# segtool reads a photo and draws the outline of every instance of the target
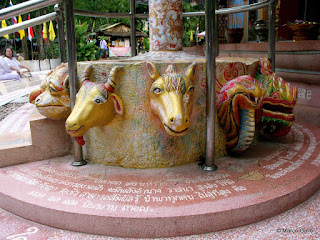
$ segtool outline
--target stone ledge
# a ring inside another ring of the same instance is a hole
[[[64,124],[66,124],[64,120],[57,121],[48,119],[41,115],[40,115],[36,109],[30,116],[30,129],[31,133],[24,133],[27,137],[23,137],[21,133],[16,133],[1,135],[2,142],[6,143],[0,151],[0,167],[2,167],[31,162],[70,154],[72,142],[70,136],[66,133]],[[6,139],[11,139],[11,142],[6,141]]]

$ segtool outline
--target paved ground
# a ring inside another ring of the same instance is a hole
[[[22,103],[22,106],[18,108],[18,109],[11,113],[5,118],[0,122],[0,136],[1,134],[10,133],[15,133],[29,131],[30,129],[29,120],[29,116],[30,112],[34,109],[34,105],[30,103]]]
[[[273,240],[313,240],[320,239],[320,212],[319,208],[320,204],[320,190],[315,195],[305,202],[294,208],[282,214],[256,223],[241,227],[212,233],[182,237],[168,238],[164,238],[162,239],[183,240],[208,239],[252,240],[250,239]],[[102,240],[121,239],[123,238],[118,238],[79,233],[52,228],[23,219],[12,214],[4,210],[0,209],[0,239],[17,239],[40,240],[50,239],[51,240]]]
[[[24,87],[21,88],[13,91],[2,93],[0,95],[0,121],[2,120],[11,113],[16,110],[22,106],[26,103],[28,103],[28,97],[29,93],[37,87],[39,86],[39,84],[44,78],[48,72],[49,71],[43,71],[41,72],[32,72],[32,76],[28,82],[30,84],[32,84],[32,86]],[[20,86],[23,86],[22,82]]]

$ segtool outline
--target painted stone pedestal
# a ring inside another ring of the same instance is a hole
[[[193,98],[193,106],[190,118],[191,125],[186,135],[180,136],[172,136],[167,133],[159,118],[152,112],[150,102],[150,89],[153,81],[148,74],[146,61],[128,61],[118,62],[99,62],[93,63],[93,70],[90,79],[95,82],[106,82],[105,77],[114,65],[124,66],[117,76],[117,84],[115,92],[122,100],[124,108],[124,112],[123,116],[117,115],[108,125],[101,127],[95,127],[89,130],[84,136],[86,142],[85,147],[86,157],[92,162],[115,166],[121,166],[127,168],[159,168],[176,166],[199,161],[205,155],[206,121],[206,94],[205,96],[206,89],[205,62],[201,60],[196,61],[196,74],[193,80],[194,89]],[[173,66],[177,73],[183,74],[192,62],[183,60],[176,60],[175,62],[167,61],[152,61],[160,75],[164,72],[169,65]],[[220,128],[217,126],[216,152],[217,156],[224,156],[226,153],[224,136]],[[89,63],[79,63],[79,75]]]
[[[123,116],[117,115],[107,126],[91,128],[84,136],[86,142],[84,149],[86,158],[92,162],[107,165],[129,168],[160,168],[177,166],[197,162],[205,156],[206,122],[206,84],[205,59],[197,58],[193,56],[186,60],[178,59],[159,60],[159,51],[155,54],[150,54],[149,58],[161,76],[171,64],[178,74],[183,75],[192,62],[196,63],[195,75],[192,81],[194,88],[192,99],[193,105],[190,117],[190,126],[187,133],[182,136],[172,136],[167,133],[158,116],[153,113],[150,102],[150,90],[153,82],[148,73],[145,56],[140,56],[140,59],[117,61],[91,62],[93,69],[89,79],[94,82],[105,82],[108,74],[114,66],[124,67],[118,72],[115,93],[122,99],[124,111]],[[239,76],[249,74],[254,76],[258,68],[259,59],[231,58],[218,58],[217,63],[217,90],[226,82]],[[215,153],[217,158],[226,155],[226,141],[225,134],[218,123],[216,123]],[[79,63],[78,71],[79,77],[89,64],[88,62]],[[166,55],[171,53],[161,53]]]

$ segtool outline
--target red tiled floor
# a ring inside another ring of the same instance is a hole
[[[230,239],[234,240],[241,239],[262,239],[260,240],[283,239],[297,240],[306,239],[320,239],[320,190],[315,195],[303,203],[296,207],[279,215],[256,223],[241,227],[212,233],[182,237],[163,238],[163,239],[182,240],[205,239]],[[0,212],[0,239],[20,239],[37,240],[43,240],[47,239],[54,240],[100,240],[121,239],[123,238],[119,238],[95,235],[79,233],[57,229],[38,224],[21,218],[1,209]]]

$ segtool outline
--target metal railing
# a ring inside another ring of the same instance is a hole
[[[217,22],[216,18],[217,14],[228,14],[256,10],[264,7],[268,7],[269,17],[268,46],[268,57],[272,64],[272,70],[275,71],[275,12],[277,0],[266,0],[262,2],[249,5],[231,8],[216,10],[216,1],[206,0],[206,47],[207,55],[206,53],[207,79],[207,125],[206,148],[206,155],[204,164],[202,165],[202,169],[209,171],[213,171],[217,169],[217,167],[214,162],[215,157],[214,149],[215,151],[215,91],[216,93],[215,87],[216,71],[215,60],[217,53],[218,39],[216,35],[216,26]]]
[[[217,168],[214,162],[215,134],[215,82],[216,72],[215,59],[217,55],[218,47],[218,39],[216,34],[217,26],[217,22],[216,18],[217,14],[227,14],[245,12],[255,10],[266,7],[269,9],[268,57],[272,64],[272,70],[275,71],[275,12],[277,0],[265,0],[261,2],[249,5],[237,7],[216,10],[216,1],[212,0],[206,0],[206,11],[198,12],[187,12],[183,13],[183,17],[201,16],[206,16],[206,31],[207,85],[207,110],[207,124],[206,151],[205,164],[201,167],[205,170],[212,171]],[[79,87],[77,81],[77,67],[76,50],[75,35],[74,14],[78,15],[94,17],[117,18],[130,18],[131,22],[131,47],[135,49],[135,18],[147,18],[148,14],[135,14],[135,0],[130,0],[130,13],[105,13],[80,10],[74,9],[73,0],[30,0],[30,1],[16,5],[12,7],[0,10],[0,20],[5,19],[47,6],[57,3],[64,2],[66,6],[65,16],[66,20],[66,28],[68,47],[68,59],[71,106],[74,106],[76,93]],[[64,45],[64,37],[62,15],[62,10],[58,6],[53,13],[36,18],[31,22],[27,21],[13,26],[6,29],[0,29],[0,36],[48,21],[48,19],[58,19],[60,52],[61,56],[61,61],[64,62],[63,56],[66,52],[62,44]],[[78,166],[85,164],[82,155],[82,147],[74,142],[74,160],[73,165]],[[132,50],[132,57],[137,53]]]

